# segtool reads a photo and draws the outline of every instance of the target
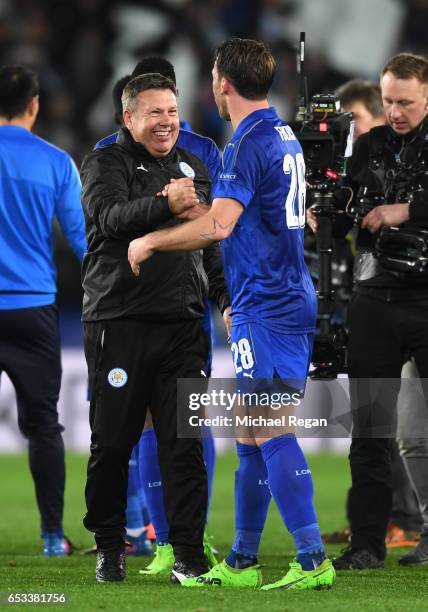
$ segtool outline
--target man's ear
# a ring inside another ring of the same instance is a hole
[[[33,96],[27,106],[27,112],[30,118],[35,120],[39,111],[39,100],[38,96]]]
[[[230,93],[231,89],[231,83],[224,77],[221,78],[220,87],[220,91],[222,94],[226,94]]]
[[[123,120],[124,124],[128,130],[131,130],[132,128],[132,119],[131,114],[128,110],[124,110],[123,113]]]

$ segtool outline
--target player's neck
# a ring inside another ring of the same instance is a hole
[[[229,112],[233,129],[236,130],[239,124],[249,115],[254,112],[258,110],[265,109],[269,108],[269,103],[267,99],[254,101],[241,98],[237,100],[230,103],[229,108]]]
[[[33,125],[34,121],[29,118],[25,115],[20,116],[12,118],[13,119],[8,119],[4,116],[0,116],[0,126],[15,126],[24,128],[30,131]]]

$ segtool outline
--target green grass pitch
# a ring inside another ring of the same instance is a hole
[[[46,559],[40,556],[41,543],[32,483],[25,456],[0,455],[0,590],[14,592],[66,592],[70,600],[66,605],[49,605],[49,609],[89,611],[106,610],[118,611],[133,610],[212,612],[222,611],[245,612],[279,611],[284,612],[339,612],[351,610],[357,612],[428,611],[428,566],[413,568],[399,568],[397,560],[404,550],[400,549],[389,552],[387,570],[340,572],[335,586],[331,591],[313,592],[260,592],[252,590],[189,590],[170,584],[166,578],[149,578],[138,575],[138,570],[148,562],[143,558],[128,558],[128,581],[120,584],[96,584],[94,576],[94,557],[84,557],[78,553],[63,559]],[[344,526],[344,501],[349,479],[346,457],[320,454],[309,458],[316,488],[316,505],[322,531],[333,530]],[[227,552],[233,536],[233,475],[237,461],[232,453],[218,458],[215,486],[209,528],[221,556]],[[84,530],[81,522],[84,511],[83,491],[85,480],[86,457],[68,454],[65,512],[65,532],[77,546],[86,547],[92,543],[91,535]],[[270,582],[280,577],[293,556],[293,544],[272,504],[260,551],[264,582]],[[22,610],[37,607],[6,604],[0,608]],[[328,550],[330,556],[338,555],[340,547],[330,546]]]

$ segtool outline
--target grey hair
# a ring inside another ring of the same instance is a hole
[[[124,111],[133,112],[135,108],[136,99],[140,92],[152,89],[164,90],[169,89],[177,96],[177,90],[173,81],[169,78],[164,76],[159,73],[147,73],[147,74],[136,76],[127,83],[122,94],[122,105]]]

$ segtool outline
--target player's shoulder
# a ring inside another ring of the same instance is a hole
[[[38,153],[44,155],[49,158],[52,163],[58,165],[66,165],[73,164],[72,158],[66,151],[59,147],[35,134],[31,133],[30,135],[33,146],[37,148]]]
[[[177,146],[184,149],[192,147],[192,146],[212,152],[218,152],[218,148],[215,142],[210,138],[202,135],[196,132],[180,128],[177,142]]]
[[[95,158],[108,158],[130,156],[129,150],[124,146],[118,142],[114,141],[101,147],[95,148],[88,153],[86,157]]]
[[[245,129],[234,136],[227,147],[232,147],[235,160],[245,158],[256,157],[262,160],[268,160],[271,156],[275,149],[276,141],[278,133],[275,128],[283,122],[277,120],[273,121],[264,117],[259,117],[245,127]]]
[[[118,135],[117,131],[113,133],[106,136],[98,141],[95,145],[94,149],[99,149],[115,143],[116,143]]]

